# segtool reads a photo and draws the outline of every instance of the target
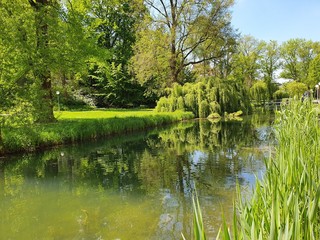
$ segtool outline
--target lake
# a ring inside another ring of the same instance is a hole
[[[8,156],[0,159],[0,239],[145,239],[181,239],[181,232],[189,240],[192,235],[192,195],[195,185],[198,193],[208,239],[214,240],[224,217],[231,223],[234,202],[236,195],[236,184],[239,183],[243,196],[249,197],[256,178],[261,178],[265,171],[264,159],[269,157],[274,143],[271,125],[272,117],[268,115],[254,115],[239,121],[228,121],[218,122],[203,120],[188,121],[149,131],[68,146],[63,146],[37,153]]]

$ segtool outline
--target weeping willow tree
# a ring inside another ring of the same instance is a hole
[[[242,85],[232,80],[225,80],[217,78],[209,77],[201,80],[195,83],[187,83],[182,86],[178,84],[174,84],[170,90],[170,94],[166,97],[160,98],[156,107],[156,111],[161,112],[181,110],[194,112],[195,116],[203,118],[215,114],[223,115],[226,113],[232,113],[237,111],[241,111],[247,114],[251,112],[251,107],[248,92]]]
[[[253,85],[250,89],[250,94],[252,99],[259,103],[259,104],[264,102],[268,100],[269,96],[268,95],[268,87],[266,83],[262,81],[257,81],[257,82],[253,84]]]

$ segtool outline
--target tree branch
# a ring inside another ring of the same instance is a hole
[[[223,56],[222,54],[218,56],[213,56],[200,59],[196,61],[190,61],[183,64],[183,67],[187,67],[186,66],[198,64],[203,62],[206,61],[212,60],[217,58],[221,58]]]
[[[165,6],[163,0],[160,0],[161,3],[164,10],[164,13],[150,1],[146,1],[147,4],[155,10],[162,16],[166,19],[167,23],[166,21],[166,25],[170,28],[171,27],[171,23]]]

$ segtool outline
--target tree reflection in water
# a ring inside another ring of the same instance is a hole
[[[27,239],[43,236],[58,238],[111,239],[117,238],[124,239],[179,239],[182,231],[187,238],[191,235],[192,223],[191,194],[196,183],[208,236],[214,237],[221,223],[222,210],[227,219],[231,219],[236,182],[238,181],[244,190],[253,186],[256,174],[261,177],[264,170],[263,159],[269,156],[272,140],[270,124],[270,117],[259,118],[255,116],[242,121],[212,122],[205,120],[184,122],[171,127],[152,132],[120,137],[96,142],[58,148],[36,154],[8,157],[0,162],[0,213],[2,217],[0,231],[4,238],[25,235]]]

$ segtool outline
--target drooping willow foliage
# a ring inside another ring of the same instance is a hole
[[[250,103],[248,91],[240,84],[232,80],[225,80],[211,77],[209,78],[204,78],[197,82],[193,83],[187,83],[182,86],[178,84],[174,84],[170,90],[170,94],[166,97],[160,98],[156,107],[156,111],[161,112],[181,110],[190,111],[194,113],[196,117],[204,118],[212,115],[223,115],[226,113],[232,113],[240,110],[248,115],[252,110]]]
[[[257,81],[250,89],[250,94],[252,99],[256,101],[257,103],[261,103],[267,101],[269,97],[268,94],[268,87],[266,83],[262,81]]]

